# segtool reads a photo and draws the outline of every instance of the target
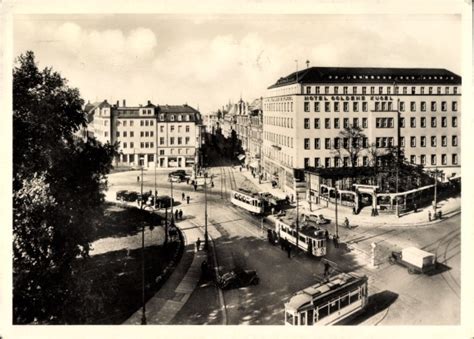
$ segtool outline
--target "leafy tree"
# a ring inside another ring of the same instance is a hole
[[[356,167],[358,157],[360,153],[363,149],[363,139],[366,137],[362,129],[358,126],[353,125],[349,125],[339,132],[339,137],[342,141],[341,146],[338,150],[341,157],[340,150],[344,150],[349,156],[350,163],[352,168]]]
[[[111,168],[112,158],[117,154],[115,145],[102,145],[94,139],[82,140],[75,133],[86,124],[86,116],[82,108],[84,103],[77,89],[69,88],[66,80],[50,68],[40,70],[35,61],[34,53],[30,51],[18,58],[13,70],[13,291],[14,323],[45,322],[56,322],[68,300],[78,289],[85,290],[87,286],[79,286],[73,274],[72,265],[78,256],[87,257],[96,226],[94,217],[102,213],[103,190],[106,186],[106,175]]]

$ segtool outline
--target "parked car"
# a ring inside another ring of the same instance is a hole
[[[166,195],[161,195],[163,196],[157,196],[156,207],[159,208],[167,208],[171,207],[171,206],[173,199],[170,197]],[[148,200],[147,204],[152,205],[154,205],[154,196],[151,196]]]
[[[259,282],[259,278],[255,270],[245,270],[239,267],[235,267],[234,269],[224,274],[217,278],[217,284],[219,288],[223,289],[227,289],[243,287],[251,285],[257,285]]]
[[[126,190],[120,190],[116,192],[116,200],[124,200],[124,196],[126,195],[128,191]]]
[[[127,191],[121,196],[123,196],[122,200],[125,201],[129,202],[133,202],[137,201],[139,194],[138,192],[132,191]]]
[[[329,224],[330,220],[325,218],[324,217],[322,214],[317,215],[315,214],[305,214],[306,221],[307,220],[313,222],[319,225]]]

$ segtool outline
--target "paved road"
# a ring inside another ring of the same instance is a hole
[[[370,307],[366,313],[354,319],[352,323],[392,325],[397,324],[457,324],[460,320],[460,217],[458,216],[428,227],[388,227],[366,228],[362,226],[352,230],[340,229],[341,236],[363,251],[348,252],[328,246],[328,259],[337,262],[341,270],[367,274],[369,278],[369,290],[372,295]],[[227,199],[229,191],[236,187],[252,188],[252,183],[244,178],[237,167],[218,167],[210,169],[216,186],[208,191],[208,221],[209,233],[215,240],[219,263],[223,272],[236,265],[257,270],[261,284],[224,292],[228,324],[283,324],[283,304],[293,293],[318,281],[322,274],[323,268],[321,262],[302,253],[288,260],[286,253],[268,243],[260,229],[260,219],[230,204]],[[379,250],[378,257],[384,259],[390,250],[412,245],[434,252],[445,266],[445,271],[433,276],[409,275],[404,267],[389,265],[386,261],[379,260],[379,269],[369,269],[367,253],[371,242],[377,242]],[[221,324],[222,317],[218,314],[219,304],[216,287],[202,283],[172,322],[178,324]],[[197,225],[204,226],[204,195],[202,191],[194,192],[193,187],[185,184],[174,184],[174,195],[180,200],[181,192],[191,196],[191,205],[184,203],[178,206]],[[139,172],[113,174],[109,181],[113,184],[110,195],[117,189],[140,189],[136,179]],[[157,178],[158,194],[170,194],[170,184],[166,182],[167,174],[159,171]],[[145,190],[154,190],[154,171],[147,171],[144,176]]]

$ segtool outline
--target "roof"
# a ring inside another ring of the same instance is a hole
[[[356,67],[311,67],[288,75],[277,80],[275,84],[271,85],[268,89],[275,88],[298,83],[302,84],[325,83],[372,83],[377,84],[384,83],[391,84],[395,83],[400,84],[461,84],[461,77],[454,73],[445,69],[427,68],[378,68]]]

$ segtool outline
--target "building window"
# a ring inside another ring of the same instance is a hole
[[[334,147],[335,149],[339,149],[340,147],[340,138],[336,137],[335,139],[334,137]]]
[[[304,102],[304,110],[305,112],[309,112],[310,111],[309,107],[310,103],[308,102]]]
[[[431,104],[431,111],[436,112],[437,108],[436,106],[436,102],[432,101]]]
[[[123,137],[127,137],[127,131],[123,131]]]
[[[305,129],[309,129],[310,127],[310,120],[309,118],[305,118],[304,121],[304,127]]]
[[[426,103],[425,101],[421,101],[420,106],[421,111],[426,111]]]
[[[379,88],[379,94],[383,94],[383,88],[381,85]]]
[[[340,128],[339,119],[340,118],[334,118],[334,127],[335,129],[339,129]]]
[[[400,128],[404,128],[405,126],[405,118],[403,117],[401,117],[399,121],[400,127]]]
[[[458,165],[458,158],[457,154],[452,154],[452,165]]]
[[[175,128],[175,126],[174,125],[170,125],[170,131],[173,132],[174,132]]]
[[[445,87],[445,94],[449,94],[449,87]]]
[[[432,117],[431,120],[431,127],[433,128],[437,127],[437,121],[436,117]]]
[[[315,138],[314,141],[314,145],[315,149],[320,149],[320,138]]]
[[[170,140],[170,145],[174,145],[174,137],[171,137]]]
[[[403,87],[403,94],[407,94],[407,87]]]
[[[320,102],[315,102],[314,104],[314,108],[315,112],[320,112]]]
[[[164,137],[160,137],[160,145],[164,145]]]
[[[458,146],[458,142],[457,137],[458,136],[454,135],[452,137],[452,146]]]
[[[329,94],[329,86],[325,86],[325,94]]]
[[[402,101],[399,103],[400,111],[403,112],[405,111],[405,102]]]
[[[426,147],[426,138],[425,136],[421,136],[420,139],[420,146],[422,147]]]
[[[411,90],[411,94],[416,94],[416,87],[412,87]]]
[[[130,148],[134,148],[134,143],[132,142],[130,142]]]
[[[358,112],[359,108],[358,107],[358,102],[353,102],[353,110],[354,112]]]
[[[127,148],[127,144],[125,141],[123,144],[123,148]]]
[[[309,167],[309,158],[304,158],[304,166],[305,168]]]
[[[178,137],[177,140],[177,144],[180,145],[182,144],[182,137]]]
[[[325,129],[329,129],[331,128],[330,123],[330,118],[325,118]]]
[[[134,137],[134,132],[132,131],[130,131],[130,137]]]
[[[368,110],[368,103],[364,101],[362,104],[362,108],[363,112],[367,112]]]
[[[108,132],[104,132],[104,137],[108,137]]]
[[[353,94],[357,94],[357,86],[353,86]]]
[[[320,94],[320,87],[318,86],[315,87],[315,92],[316,94]]]
[[[457,117],[452,117],[452,127],[457,127]]]
[[[340,158],[336,156],[335,158],[334,156],[334,163],[335,167],[341,167],[341,163],[340,159],[341,160]]]
[[[433,94],[433,87],[429,87],[429,93],[430,95]]]
[[[420,127],[425,128],[426,126],[426,119],[425,117],[421,117],[420,120]]]
[[[411,103],[410,101],[410,108],[411,112],[415,112],[416,110],[416,102],[412,101]]]
[[[325,149],[330,149],[331,147],[330,142],[330,138],[325,138]]]
[[[339,112],[339,102],[334,102],[334,110],[335,112]]]
[[[189,137],[185,137],[185,144],[188,145],[190,140],[190,138]]]
[[[362,89],[362,94],[364,94],[365,96],[366,92],[366,86],[363,86]]]
[[[359,125],[359,119],[357,118],[353,118],[353,125],[354,127],[358,127]]]
[[[325,112],[330,112],[330,102],[325,102]]]
[[[140,126],[144,126],[144,120],[140,120]]]
[[[367,156],[363,156],[363,166],[366,167],[369,165],[368,157]]]
[[[427,164],[426,163],[426,157],[425,155],[421,155],[420,158],[420,163],[423,165]]]
[[[420,94],[424,94],[424,88],[423,85],[420,89]]]
[[[349,165],[349,157],[344,157],[343,160],[343,167],[348,167]]]
[[[413,136],[411,137],[410,138],[410,146],[412,147],[416,147],[416,138],[417,137]]]
[[[375,111],[380,111],[380,102],[375,102]]]
[[[312,87],[308,86],[306,88],[306,94],[311,94],[311,88]]]
[[[160,150],[159,153],[160,155],[164,155],[165,154],[164,150]]]
[[[446,136],[442,136],[442,147],[446,147],[447,145],[447,138]]]
[[[140,142],[140,148],[144,148],[144,143],[142,142]]]
[[[190,126],[185,126],[185,132],[188,132],[186,133],[190,132]]]
[[[144,131],[140,131],[140,137],[144,137]]]
[[[411,117],[410,120],[410,126],[411,128],[415,128],[416,126],[416,119],[415,117]]]
[[[446,126],[447,128],[447,119],[446,117],[442,117],[441,120],[442,124],[441,122],[441,126],[445,128]]]
[[[394,90],[394,94],[399,94],[399,87],[397,86],[395,86]]]
[[[344,118],[343,121],[343,127],[345,128],[349,128],[349,118]]]
[[[345,86],[343,88],[343,94],[348,94],[348,88],[349,87]],[[337,90],[335,93],[337,94]]]
[[[432,136],[431,139],[431,147],[436,147],[437,143],[436,136]]]
[[[457,94],[457,87],[453,87],[453,94]]]
[[[349,104],[348,102],[344,102],[343,104],[343,108],[344,112],[348,112],[349,110]]]
[[[410,163],[414,164],[416,161],[416,156],[415,155],[411,155],[410,158]]]
[[[343,138],[343,147],[346,149],[348,149],[349,145],[349,138]]]
[[[405,137],[400,137],[400,147],[405,147]]]
[[[431,156],[431,165],[436,165],[437,160],[436,162],[436,156],[437,155],[433,154]]]
[[[326,157],[325,160],[325,167],[328,168],[330,167],[330,158]]]
[[[453,112],[457,111],[457,103],[458,102],[454,101],[452,103],[452,111],[455,111]]]
[[[446,154],[442,154],[442,159],[441,161],[442,165],[447,165],[447,158]]]
[[[321,165],[320,159],[321,158],[317,157],[315,158],[314,159],[315,167],[320,167]]]
[[[368,139],[369,138],[365,137],[362,139],[363,143],[363,148],[368,148]]]
[[[160,133],[164,133],[164,127],[162,124],[160,127]]]
[[[368,128],[368,119],[366,118],[362,118],[362,128]]]
[[[309,150],[310,148],[310,140],[309,138],[305,138],[304,141],[304,148],[305,150]]]
[[[319,129],[320,127],[320,120],[319,118],[315,118],[314,121],[314,127],[315,129]]]
[[[373,87],[370,87],[370,92],[371,94],[375,94],[375,87],[371,86]]]

